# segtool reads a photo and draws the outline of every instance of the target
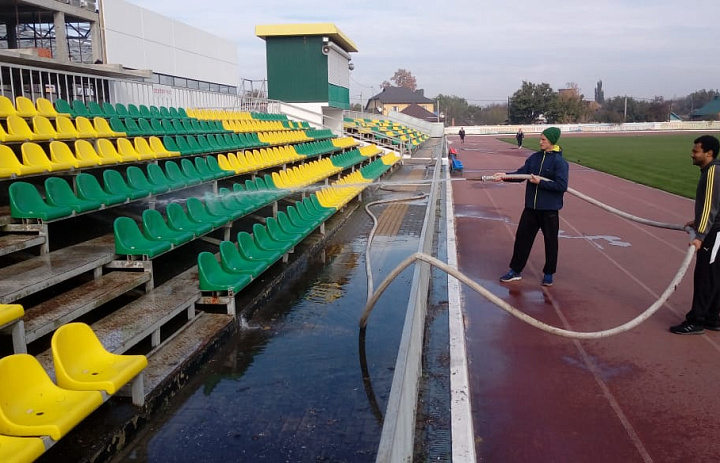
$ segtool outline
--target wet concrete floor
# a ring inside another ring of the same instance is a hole
[[[365,252],[366,238],[372,225],[370,218],[359,208],[325,248],[325,261],[317,260],[293,287],[256,312],[230,343],[209,361],[172,402],[167,411],[149,424],[144,433],[113,461],[148,462],[235,461],[305,462],[310,461],[359,462],[373,461],[377,450],[409,293],[412,271],[406,270],[385,294],[371,315],[363,347],[358,326],[366,298]],[[417,200],[403,208],[404,215],[399,222],[391,206],[376,206],[373,210],[377,215],[398,222],[393,233],[376,237],[372,247],[372,262],[376,286],[400,262],[417,249],[425,203]],[[378,191],[376,199],[409,195],[401,193]]]

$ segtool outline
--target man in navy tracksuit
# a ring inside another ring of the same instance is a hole
[[[695,139],[691,157],[694,165],[700,167],[700,177],[696,191],[694,219],[686,224],[694,229],[696,235],[690,243],[697,251],[694,275],[694,288],[691,310],[687,313],[685,322],[670,328],[671,333],[686,335],[704,333],[705,329],[720,331],[720,241],[720,162],[717,158],[720,147],[720,142],[713,136],[706,135]]]
[[[545,264],[543,271],[542,285],[551,287],[557,265],[559,222],[559,211],[563,206],[563,196],[568,186],[569,165],[563,157],[561,148],[556,144],[561,134],[560,129],[551,126],[543,131],[540,138],[540,150],[529,157],[523,166],[514,172],[495,174],[495,181],[502,181],[504,176],[510,174],[531,174],[526,186],[525,205],[518,227],[509,271],[499,279],[503,282],[508,282],[522,279],[521,273],[526,264],[538,230],[542,230],[545,247]],[[551,181],[539,180],[543,177]]]

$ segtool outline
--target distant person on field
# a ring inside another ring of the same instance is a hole
[[[464,143],[465,135],[465,133],[464,128],[461,128],[459,132],[459,136],[461,140],[461,143]]]
[[[716,137],[705,135],[694,140],[694,144],[691,155],[693,164],[700,168],[700,177],[697,185],[694,212],[694,220],[688,222],[686,226],[692,227],[696,235],[690,243],[697,251],[694,275],[694,287],[692,304],[684,322],[669,329],[672,333],[686,335],[704,333],[705,329],[720,331],[720,258],[718,253],[720,246],[720,187],[720,162],[717,158],[720,147],[720,143]]]
[[[519,150],[522,146],[523,141],[524,137],[524,134],[521,128],[517,131],[516,138],[518,148]]]
[[[538,230],[542,230],[545,247],[545,262],[542,282],[542,286],[552,286],[557,265],[559,222],[559,211],[563,206],[563,198],[568,186],[569,165],[562,155],[562,148],[556,144],[561,134],[560,128],[551,127],[544,130],[540,137],[540,146],[541,150],[530,155],[523,166],[514,172],[494,174],[494,181],[499,182],[508,174],[529,174],[530,178],[526,184],[525,205],[517,228],[512,258],[509,271],[500,278],[500,282],[509,282],[523,279],[521,273],[527,262]],[[540,176],[549,180],[541,180]]]

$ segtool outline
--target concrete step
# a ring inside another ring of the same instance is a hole
[[[116,271],[111,272],[40,304],[26,309],[24,318],[26,343],[29,343],[53,331],[64,324],[68,323],[124,294],[137,287],[150,281],[151,276],[149,272],[126,272]]]
[[[114,235],[108,235],[71,246],[0,269],[0,303],[11,303],[65,281],[89,271],[100,271],[102,267],[114,259]]]
[[[160,334],[161,327],[185,310],[188,314],[188,320],[192,320],[195,316],[195,303],[200,295],[197,278],[197,268],[194,267],[132,302],[122,307],[91,325],[91,327],[103,345],[108,351],[118,354],[123,354],[151,335],[151,344],[153,348],[159,347],[162,340]],[[49,349],[36,356],[50,376],[54,378],[54,370],[51,350]]]
[[[0,256],[10,254],[21,250],[43,245],[46,241],[46,237],[44,236],[24,234],[9,234],[0,236]]]
[[[181,330],[177,332],[148,356],[148,366],[145,370],[145,396],[156,395],[160,394],[160,390],[186,380],[186,371],[194,360],[199,362],[198,357],[208,350],[208,346],[221,338],[223,330],[230,330],[235,328],[235,317],[225,314],[201,313]],[[122,393],[129,395],[129,388]]]

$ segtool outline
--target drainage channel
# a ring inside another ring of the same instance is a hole
[[[292,287],[255,312],[232,340],[207,363],[170,402],[166,411],[148,424],[144,432],[112,461],[119,462],[259,461],[305,462],[309,461],[364,462],[375,460],[394,371],[413,274],[409,271],[395,282],[378,306],[361,352],[359,340],[358,322],[365,304],[366,288],[364,257],[366,238],[371,226],[370,218],[358,210],[326,245],[322,254]],[[386,235],[376,237],[370,254],[375,277],[381,279],[406,257],[417,250],[427,202],[415,201],[402,208],[378,207],[376,211],[393,224]],[[406,166],[392,177],[399,178],[425,166]],[[373,199],[388,198],[398,194],[378,190]]]

